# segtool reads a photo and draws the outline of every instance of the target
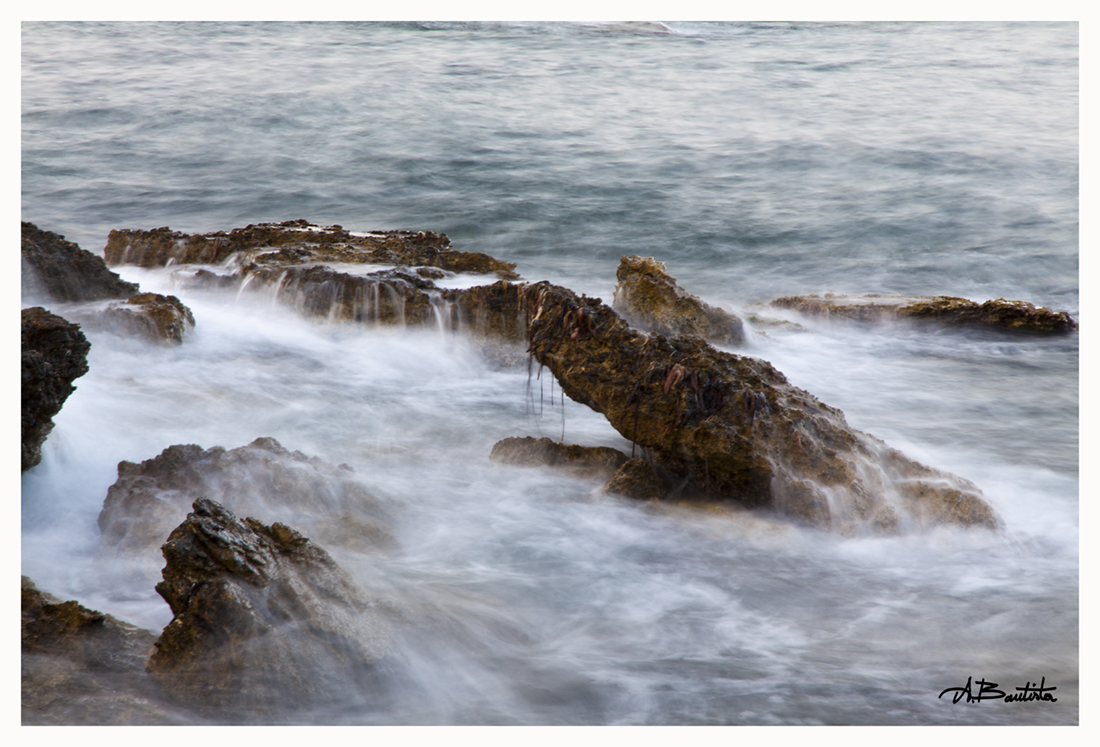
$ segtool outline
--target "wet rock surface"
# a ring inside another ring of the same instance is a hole
[[[979,303],[963,298],[944,296],[925,297],[871,294],[860,296],[824,295],[789,296],[772,300],[770,306],[794,310],[806,316],[826,318],[842,318],[868,323],[905,319],[952,327],[969,327],[1016,333],[1063,334],[1076,329],[1078,325],[1065,311],[1056,311],[1023,301],[1000,298]]]
[[[666,497],[669,491],[664,482],[650,463],[640,458],[631,458],[622,464],[603,487],[601,492],[639,500],[654,500]]]
[[[612,310],[599,301],[544,282],[526,287],[529,351],[540,364],[548,367],[571,398],[602,413],[619,433],[643,447],[656,466],[679,478],[686,494],[706,499],[733,501],[750,508],[767,509],[812,525],[848,534],[864,532],[895,533],[929,521],[996,527],[999,520],[971,483],[917,464],[875,438],[849,428],[842,413],[795,386],[764,360],[717,351],[699,337],[648,335],[633,330]]]
[[[297,451],[287,450],[273,438],[259,438],[248,445],[228,450],[222,447],[203,448],[197,445],[171,445],[156,457],[137,464],[125,461],[118,464],[118,480],[109,488],[99,519],[102,545],[110,554],[147,554],[158,549],[166,536],[185,518],[195,498],[211,498],[236,513],[269,516],[304,528],[324,542],[358,550],[382,549],[391,546],[385,513],[378,498],[368,491],[349,467],[333,465]],[[376,518],[371,525],[361,518],[365,514]]]
[[[22,262],[21,291],[25,297],[46,297],[54,301],[69,302],[126,298],[138,292],[138,285],[121,280],[117,273],[110,271],[103,259],[54,233],[42,230],[32,223],[23,221],[22,226],[21,250]]]
[[[221,714],[248,713],[250,718],[282,720],[296,709],[371,699],[376,664],[388,648],[387,626],[375,605],[367,600],[325,551],[283,523],[266,525],[252,518],[241,519],[215,502],[200,497],[183,523],[172,532],[162,549],[166,563],[157,591],[170,606],[174,617],[157,640],[146,670],[174,697],[201,710],[208,707]]]
[[[123,303],[111,303],[102,314],[102,322],[123,332],[144,338],[151,341],[177,345],[182,343],[186,334],[195,327],[195,321],[191,310],[174,295],[165,296],[153,293],[141,293],[131,297]]]
[[[91,347],[78,326],[40,307],[33,307],[21,311],[21,463],[23,472],[41,462],[41,448],[54,426],[52,419],[61,409],[66,400],[77,389],[71,382],[88,372],[87,355]]]
[[[608,479],[629,459],[626,455],[611,447],[589,447],[555,442],[549,438],[513,437],[501,440],[494,445],[488,459],[493,463],[527,467],[546,466],[560,469],[578,477]]]
[[[743,324],[740,318],[719,308],[711,306],[680,288],[673,277],[669,275],[664,264],[651,257],[623,256],[617,271],[618,284],[614,292],[613,308],[629,322],[642,330],[670,336],[689,334],[696,335],[715,343],[725,345],[738,345],[744,342]]]

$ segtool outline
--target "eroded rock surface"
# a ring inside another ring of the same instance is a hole
[[[683,290],[668,273],[664,264],[651,257],[623,256],[617,271],[618,284],[614,292],[613,306],[627,321],[643,330],[669,336],[692,334],[722,345],[738,345],[744,342],[743,324],[740,318],[719,308],[713,307]]]
[[[38,306],[21,311],[21,452],[22,472],[41,462],[41,447],[54,427],[52,419],[61,409],[66,400],[76,388],[71,382],[88,372],[87,357],[90,345],[78,326]]]
[[[998,527],[998,518],[971,483],[917,464],[874,438],[849,428],[842,413],[794,386],[766,361],[719,351],[694,336],[669,337],[639,333],[603,303],[544,282],[527,287],[529,349],[534,358],[552,371],[568,396],[604,414],[620,434],[645,448],[656,466],[681,479],[687,491],[702,498],[734,501],[747,507],[768,509],[819,527],[846,533],[866,531],[894,533],[925,522]]]
[[[195,323],[192,311],[174,295],[165,296],[153,293],[139,293],[122,303],[111,303],[102,314],[102,318],[107,324],[127,333],[142,337],[151,341],[177,345],[183,342],[186,333],[195,327]]]
[[[160,547],[167,535],[184,519],[196,498],[207,497],[238,513],[268,516],[303,527],[324,542],[358,550],[388,547],[392,539],[385,529],[385,515],[378,498],[371,494],[349,467],[331,465],[315,457],[289,451],[272,438],[260,438],[247,445],[229,450],[219,446],[205,450],[199,445],[171,445],[156,457],[138,464],[124,461],[118,464],[118,479],[109,489],[99,519],[102,545],[112,553],[141,554]]]
[[[1001,298],[979,303],[962,298],[945,296],[927,297],[871,294],[860,296],[825,295],[785,296],[769,302],[772,307],[791,309],[810,317],[841,318],[870,323],[901,319],[916,320],[946,326],[985,328],[1003,331],[1046,334],[1062,334],[1076,329],[1078,325],[1065,311],[1055,311],[1026,302]]]
[[[22,226],[21,252],[22,258],[21,290],[25,297],[47,297],[55,301],[68,302],[121,298],[126,298],[138,292],[138,285],[121,280],[117,273],[110,271],[103,259],[54,233],[41,230],[35,224],[23,221]]]
[[[549,438],[513,437],[501,440],[494,445],[489,457],[490,462],[518,466],[546,466],[558,468],[580,477],[608,479],[629,459],[626,455],[611,447],[589,447],[555,442]]]
[[[369,699],[376,664],[388,649],[387,625],[377,607],[368,600],[324,550],[281,522],[268,526],[252,518],[239,519],[219,504],[201,497],[162,548],[166,564],[157,590],[170,606],[174,617],[157,640],[146,668],[163,688],[185,703],[232,715],[237,709],[267,720],[294,709],[347,703],[356,699]]]
[[[603,487],[602,492],[640,500],[654,500],[663,498],[668,495],[668,488],[650,463],[641,458],[631,458],[622,464]]]

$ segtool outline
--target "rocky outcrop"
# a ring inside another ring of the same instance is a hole
[[[560,469],[578,477],[608,479],[629,459],[626,455],[611,447],[586,447],[555,442],[548,438],[513,437],[501,440],[494,445],[489,457],[490,462],[518,466],[547,466]]]
[[[602,302],[544,282],[526,287],[528,348],[539,364],[548,367],[571,398],[604,414],[619,433],[643,447],[653,463],[683,483],[686,494],[705,499],[734,501],[750,508],[766,509],[820,527],[847,534],[868,531],[892,533],[922,524],[938,522],[995,527],[999,520],[971,483],[912,462],[880,441],[849,427],[842,413],[792,385],[766,361],[716,350],[698,337],[647,335],[634,330]]]
[[[41,447],[54,427],[52,419],[61,409],[66,400],[76,388],[71,382],[88,372],[87,357],[90,346],[79,327],[38,306],[21,311],[21,458],[23,472],[42,461]]]
[[[691,334],[721,345],[738,345],[744,342],[743,324],[740,318],[721,309],[710,306],[695,296],[685,292],[667,272],[664,264],[650,257],[623,256],[617,271],[618,284],[614,292],[613,307],[630,323],[643,330],[669,336]]]
[[[182,702],[230,715],[239,709],[262,719],[280,718],[293,709],[338,704],[354,697],[368,698],[375,665],[387,650],[387,627],[377,607],[365,598],[325,551],[283,523],[266,525],[252,518],[240,519],[215,502],[201,497],[162,547],[166,564],[157,590],[170,606],[174,617],[157,640],[146,669],[165,690]]]
[[[669,493],[668,488],[650,463],[640,458],[632,458],[623,463],[620,467],[602,488],[602,492],[606,493],[639,500],[655,500],[663,498]]]
[[[320,227],[303,220],[293,220],[280,223],[265,223],[225,232],[190,234],[172,231],[167,227],[150,230],[113,230],[109,235],[104,255],[108,265],[132,264],[144,267],[159,267],[171,264],[223,264],[232,258],[246,272],[261,268],[283,268],[322,263],[395,265],[409,267],[430,267],[453,273],[495,274],[504,279],[516,279],[515,265],[478,252],[463,252],[453,249],[446,235],[429,232],[389,231],[350,233],[340,226]]]
[[[138,285],[121,280],[117,273],[110,271],[103,259],[54,233],[42,230],[25,220],[22,224],[22,294],[26,297],[45,297],[55,301],[68,302],[126,298],[138,292]]]
[[[199,445],[173,445],[143,463],[119,462],[117,481],[109,488],[99,519],[102,546],[112,554],[140,555],[159,548],[167,535],[185,518],[195,498],[208,497],[237,513],[269,516],[303,527],[326,543],[358,550],[388,547],[392,540],[385,528],[387,521],[379,500],[366,489],[348,465],[338,467],[296,451],[290,452],[273,438],[259,438],[247,445],[229,450],[219,446],[205,450]]]
[[[932,323],[943,326],[980,328],[1011,332],[1046,334],[1064,334],[1076,329],[1078,325],[1064,310],[1058,312],[1026,302],[1001,298],[979,303],[962,298],[945,296],[930,297],[870,294],[861,296],[826,295],[785,296],[769,302],[772,307],[791,309],[809,317],[840,318],[870,323],[901,319]]]
[[[184,723],[184,718],[150,696],[150,684],[143,667],[157,637],[152,633],[72,601],[63,601],[39,590],[28,577],[22,576],[21,664],[22,724],[155,724]]]
[[[100,321],[113,328],[151,341],[177,345],[183,342],[185,334],[195,327],[195,323],[192,311],[174,295],[165,296],[153,293],[139,293],[120,303],[111,303],[102,313]]]

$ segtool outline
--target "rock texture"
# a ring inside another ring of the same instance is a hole
[[[183,342],[186,333],[195,327],[195,321],[191,310],[174,295],[167,296],[151,293],[139,293],[120,303],[112,303],[102,314],[102,318],[109,325],[128,333],[145,338],[151,341],[177,345]]]
[[[126,298],[138,292],[138,285],[121,280],[118,274],[109,270],[103,259],[54,233],[41,230],[32,223],[22,221],[22,295],[30,297],[47,297],[55,301],[68,302],[122,298]]]
[[[54,427],[52,419],[61,409],[66,400],[75,389],[71,382],[88,372],[87,357],[90,346],[79,327],[38,306],[21,311],[21,459],[23,472],[42,461],[41,447]]]
[[[518,466],[548,466],[562,469],[578,477],[608,479],[629,459],[626,455],[611,447],[586,447],[555,442],[548,438],[514,437],[501,440],[493,446],[489,459],[494,463]]]
[[[883,443],[848,426],[842,413],[794,386],[766,361],[719,351],[694,336],[669,337],[639,333],[601,302],[544,282],[526,287],[528,347],[534,358],[553,372],[566,394],[604,414],[620,434],[645,448],[654,465],[680,479],[688,492],[702,498],[734,501],[750,508],[768,509],[813,525],[847,534],[868,531],[894,533],[920,524],[940,522],[996,527],[1000,522],[972,484],[913,462]]]
[[[1065,311],[1058,312],[1026,302],[1001,298],[979,303],[962,298],[945,296],[926,297],[870,294],[862,296],[826,295],[789,296],[770,301],[772,307],[791,309],[807,316],[850,319],[866,323],[905,319],[929,322],[945,326],[982,328],[1010,332],[1049,334],[1064,334],[1076,329],[1078,325]]]
[[[663,498],[669,493],[668,488],[650,463],[640,458],[632,458],[623,463],[620,467],[602,488],[602,492],[640,500],[655,500]]]
[[[166,563],[158,590],[175,615],[156,642],[146,668],[162,687],[182,702],[231,714],[238,709],[266,720],[290,710],[344,702],[356,696],[368,698],[373,668],[387,648],[386,626],[376,607],[366,599],[324,550],[282,523],[266,525],[252,518],[240,519],[215,502],[200,497],[183,523],[172,532],[162,549]]]
[[[743,324],[740,318],[721,309],[710,306],[695,296],[685,292],[668,273],[664,264],[650,257],[623,256],[617,271],[618,284],[614,292],[613,307],[630,323],[644,330],[670,336],[692,334],[722,345],[738,345],[744,342]]]
[[[379,499],[366,489],[349,466],[338,467],[296,451],[290,452],[273,438],[259,438],[247,445],[229,450],[219,446],[205,450],[199,445],[174,445],[143,463],[119,462],[117,481],[109,488],[99,519],[102,546],[115,554],[143,554],[160,547],[166,537],[186,516],[194,499],[207,497],[238,513],[269,516],[304,527],[324,541],[358,550],[388,547],[393,540],[383,527],[387,524]]]

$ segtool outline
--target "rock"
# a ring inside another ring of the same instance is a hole
[[[195,327],[195,323],[192,311],[174,295],[167,296],[151,293],[142,293],[133,296],[123,303],[111,303],[101,316],[109,325],[128,333],[143,337],[155,342],[162,342],[172,345],[181,344],[186,333]]]
[[[501,440],[493,446],[489,459],[494,463],[518,466],[549,466],[563,469],[578,477],[608,479],[629,459],[626,455],[611,447],[586,447],[555,442],[548,438],[513,437]]]
[[[766,361],[719,351],[694,336],[668,337],[638,333],[605,304],[542,281],[526,288],[529,351],[540,364],[549,367],[569,397],[604,414],[620,434],[642,446],[655,466],[682,482],[686,493],[703,499],[733,501],[750,508],[766,509],[817,526],[848,534],[866,531],[894,533],[929,520],[995,528],[1000,523],[972,483],[912,462],[880,441],[849,427],[842,413],[792,385]]]
[[[31,223],[23,221],[22,226],[22,295],[29,297],[47,297],[52,300],[64,302],[125,298],[138,292],[138,285],[121,280],[118,274],[109,270],[103,259],[54,233],[41,230]]]
[[[360,550],[387,548],[392,543],[380,501],[367,490],[348,466],[337,467],[297,451],[290,452],[273,438],[259,438],[248,445],[229,450],[220,446],[205,450],[199,445],[173,445],[143,463],[119,462],[117,480],[109,489],[98,520],[103,548],[115,554],[149,555],[186,516],[195,498],[207,497],[238,513],[270,516],[304,527],[328,543]]]
[[[180,715],[151,696],[152,684],[143,669],[156,637],[153,633],[81,605],[75,601],[63,601],[37,589],[30,578],[22,576],[22,663],[21,692],[23,724],[157,724],[186,723]]]
[[[1037,307],[1028,302],[1008,300],[1001,298],[979,303],[962,298],[945,296],[930,297],[870,294],[862,296],[826,295],[789,296],[770,301],[772,307],[792,309],[806,316],[830,318],[835,317],[870,323],[901,319],[907,319],[930,322],[945,326],[984,328],[1008,332],[1051,334],[1067,333],[1077,328],[1077,322],[1064,311],[1056,312],[1045,307]]]
[[[667,272],[664,264],[653,259],[636,256],[623,256],[617,271],[618,284],[614,292],[613,306],[627,321],[643,330],[669,336],[692,334],[722,345],[738,345],[744,342],[742,319],[719,308],[712,307],[696,297],[685,292]]]
[[[502,261],[481,253],[454,251],[446,235],[429,232],[387,231],[353,234],[339,226],[319,227],[302,219],[277,223],[264,223],[230,231],[201,234],[174,232],[166,227],[149,231],[133,230],[113,230],[109,235],[104,257],[108,265],[133,264],[145,267],[161,267],[170,264],[223,264],[233,257],[246,274],[260,268],[280,268],[321,263],[397,265],[407,267],[425,266],[458,273],[495,273],[503,279],[516,279],[515,264]]]
[[[668,494],[668,490],[652,465],[644,459],[638,458],[633,458],[624,462],[621,466],[602,488],[602,492],[640,500],[654,500],[663,498]]]
[[[41,447],[54,427],[52,420],[75,389],[71,382],[88,372],[87,357],[90,345],[78,327],[38,306],[21,311],[21,446],[22,472],[36,465],[42,460]]]
[[[215,502],[200,497],[183,523],[172,532],[162,549],[166,563],[157,591],[170,605],[174,617],[157,640],[146,669],[164,689],[183,702],[223,714],[246,713],[265,720],[320,705],[333,706],[358,698],[369,701],[375,666],[387,650],[388,630],[376,605],[368,601],[324,550],[284,524],[265,525],[251,517],[241,520]]]

